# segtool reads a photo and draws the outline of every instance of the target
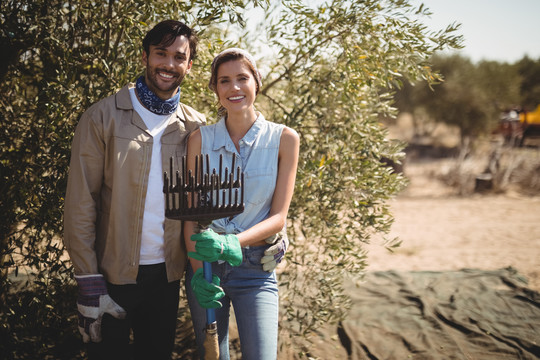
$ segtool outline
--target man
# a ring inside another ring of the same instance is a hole
[[[180,102],[180,86],[185,76],[190,72],[196,54],[197,36],[189,27],[179,21],[167,20],[156,25],[144,38],[142,60],[146,70],[135,84],[128,84],[115,94],[94,104],[82,116],[74,135],[65,204],[65,244],[73,264],[79,289],[78,305],[79,315],[79,329],[85,342],[89,342],[89,358],[108,359],[140,358],[145,359],[170,359],[174,343],[179,297],[179,280],[183,276],[186,264],[186,252],[181,239],[181,222],[164,218],[163,172],[171,157],[177,162],[185,153],[187,136],[205,122],[205,116]],[[134,337],[134,350],[129,347],[131,329]]]

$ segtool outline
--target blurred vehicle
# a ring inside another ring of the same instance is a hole
[[[540,105],[533,111],[529,112],[525,110],[517,109],[513,109],[502,113],[500,118],[499,125],[494,132],[503,136],[505,143],[514,146],[523,146],[527,138],[540,138]]]
[[[521,137],[520,146],[524,145],[525,140],[528,138],[535,138],[540,137],[540,105],[538,105],[536,109],[532,112],[528,112],[524,111],[519,114],[519,118],[522,129],[522,135]]]

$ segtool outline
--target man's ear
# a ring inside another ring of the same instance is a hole
[[[189,60],[186,72],[186,75],[189,74],[190,71],[192,67],[193,61],[191,60]]]

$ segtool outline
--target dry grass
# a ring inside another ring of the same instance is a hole
[[[512,147],[503,145],[498,138],[478,142],[473,150],[464,158],[451,158],[441,162],[439,167],[434,169],[434,177],[455,189],[458,195],[470,195],[476,192],[484,192],[496,194],[515,193],[531,196],[540,195],[540,150],[535,147]],[[484,181],[488,185],[487,189],[481,187]]]

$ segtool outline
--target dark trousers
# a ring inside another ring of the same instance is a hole
[[[127,311],[126,319],[122,320],[117,319],[108,314],[104,315],[102,321],[102,342],[89,344],[88,351],[89,359],[95,360],[108,359],[120,360],[125,359],[170,359],[174,345],[179,298],[179,281],[168,282],[164,263],[153,265],[140,265],[136,284],[120,285],[106,284],[110,297]],[[131,330],[133,334],[133,342],[131,345]]]

